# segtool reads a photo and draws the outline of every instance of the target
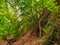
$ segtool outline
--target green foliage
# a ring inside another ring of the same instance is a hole
[[[21,34],[23,33],[21,32],[25,32],[30,26],[35,25],[37,20],[42,16],[43,16],[42,13],[44,8],[47,8],[47,10],[51,11],[55,16],[55,20],[56,19],[57,14],[56,16],[55,14],[59,13],[58,12],[59,7],[55,5],[57,4],[56,3],[55,0],[0,0],[0,39],[3,39],[5,35],[6,39],[8,37],[6,36],[12,35],[16,35],[17,33],[17,32]],[[43,29],[45,33],[50,32],[51,29],[48,29],[48,27],[44,27]],[[53,22],[52,20],[49,24],[50,28],[51,26],[55,27],[54,26],[55,21]]]
[[[17,18],[18,18],[18,16],[16,16],[15,14],[12,14],[12,11],[10,12],[10,9],[8,9],[8,7],[6,6],[7,3],[5,3],[2,1],[2,4],[0,4],[0,39],[4,39],[4,38],[7,38],[9,35],[15,35],[16,32],[15,27],[17,26],[14,23],[18,24],[16,22],[17,22]],[[12,9],[11,9],[12,10]]]

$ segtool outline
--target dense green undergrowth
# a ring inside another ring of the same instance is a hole
[[[38,22],[37,25],[38,24],[40,29],[38,30],[42,30],[45,34],[45,35],[49,35],[50,33],[54,31],[56,25],[56,21],[60,18],[59,17],[60,14],[58,14],[60,10],[59,6],[57,4],[59,3],[55,1],[57,0],[0,0],[0,40],[4,40],[8,38],[7,37],[11,36],[15,36],[12,38],[16,38],[20,36],[21,38],[22,36],[21,35],[25,32],[26,32],[29,27],[31,27],[31,26],[36,24],[36,22]],[[51,37],[53,38],[55,36],[52,35]]]

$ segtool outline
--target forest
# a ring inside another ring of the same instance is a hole
[[[0,0],[0,45],[60,45],[60,0]]]

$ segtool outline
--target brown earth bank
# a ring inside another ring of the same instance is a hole
[[[35,32],[33,32],[32,34],[31,33],[32,31],[31,30],[25,34],[23,35],[23,37],[20,39],[12,43],[12,45],[43,45],[41,42],[37,41],[42,39],[45,40],[46,39],[47,40],[47,36],[44,36],[42,38],[40,38],[36,36]],[[7,41],[2,41],[2,42],[0,42],[0,45],[7,45],[8,42]],[[57,43],[54,44],[53,45],[57,45]],[[60,31],[59,31],[60,32]],[[59,34],[60,34],[60,33]],[[59,39],[58,39],[59,40]]]
[[[44,45],[39,41],[37,41],[42,39],[45,40],[46,39],[47,41],[47,36],[43,36],[42,38],[37,37],[35,32],[31,33],[33,31],[29,30],[26,34],[24,34],[22,38],[12,43],[12,45]],[[8,42],[6,41],[2,41],[1,43],[0,41],[0,45],[7,45]],[[53,43],[55,44],[51,44],[53,45],[57,45],[57,43]],[[59,30],[59,32],[60,32],[60,31]]]
[[[36,36],[36,33],[34,32],[32,33],[32,30],[29,30],[27,33],[23,35],[23,37],[20,40],[18,40],[15,42],[12,43],[12,45],[43,45],[39,43],[39,42],[37,41],[39,38]],[[8,42],[7,41],[2,41],[2,42],[0,42],[0,45],[7,45]],[[32,33],[32,34],[31,33]]]

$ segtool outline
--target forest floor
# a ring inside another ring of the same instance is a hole
[[[45,36],[44,36],[41,38],[37,37],[35,32],[32,33],[32,30],[30,28],[23,36],[21,39],[16,41],[11,44],[14,45],[44,45],[42,43],[37,40],[45,39],[44,40],[48,38]],[[57,37],[57,40],[55,41],[59,41],[60,44],[60,26],[58,31],[57,29],[57,35],[56,33]],[[2,41],[4,42],[0,42],[0,45],[7,45],[8,42],[6,41]],[[57,24],[59,27],[60,25],[60,18]],[[51,44],[53,45],[57,45],[57,43],[53,43],[55,44]]]

